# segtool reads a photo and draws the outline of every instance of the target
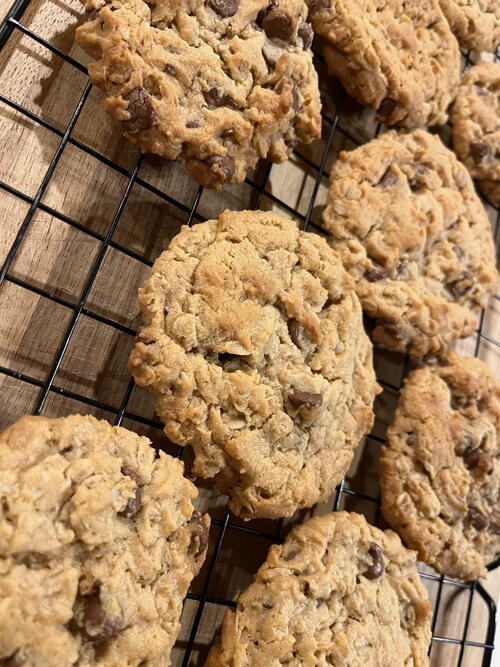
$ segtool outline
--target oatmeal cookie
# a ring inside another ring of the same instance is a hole
[[[442,9],[449,23],[461,46],[467,49],[479,52],[483,51],[490,52],[495,51],[500,43],[500,3],[496,0],[439,0]]]

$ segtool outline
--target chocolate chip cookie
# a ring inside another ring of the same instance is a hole
[[[183,229],[153,266],[150,276],[138,294],[144,324],[128,364],[136,382],[154,394],[156,411],[165,424],[165,431],[171,442],[194,447],[194,475],[214,479],[220,491],[230,496],[230,508],[243,518],[290,516],[299,508],[327,499],[346,471],[361,437],[370,429],[373,420],[372,403],[377,390],[372,364],[372,347],[364,331],[359,301],[337,255],[320,236],[299,231],[293,222],[270,212],[226,211],[217,219]]]
[[[439,572],[458,579],[469,580],[486,575],[485,565],[500,556],[500,383],[484,363],[477,359],[462,357],[452,352],[447,365],[423,367],[411,373],[401,393],[394,420],[388,431],[388,441],[380,460],[380,478],[382,494],[382,509],[387,520],[411,548],[417,549],[420,558]]]
[[[239,597],[235,611],[226,611],[220,643],[211,650],[205,667],[252,666],[278,667],[284,664],[295,667],[306,665],[345,665],[351,667],[382,665],[425,667],[428,663],[427,650],[431,638],[430,623],[431,610],[426,591],[417,574],[415,553],[404,548],[399,539],[392,531],[382,531],[368,524],[363,516],[354,513],[338,512],[313,518],[291,530],[283,545],[273,545],[250,587]]]
[[[462,47],[479,52],[483,51],[494,52],[500,43],[500,3],[496,0],[439,0],[442,9],[449,23],[452,30]]]
[[[140,146],[144,152],[154,153],[168,159],[183,157],[188,172],[204,186],[219,188],[225,183],[239,183],[260,158],[282,163],[298,143],[308,143],[319,137],[321,128],[319,88],[310,48],[313,32],[307,20],[307,8],[303,0],[183,0],[173,3],[166,0],[82,0],[87,8],[87,22],[76,31],[76,41],[96,61],[89,65],[90,78],[105,94],[104,107],[121,123],[126,137]]]
[[[324,39],[324,54],[329,71],[339,79],[349,94],[360,102],[375,109],[380,120],[387,124],[411,128],[445,123],[447,119],[447,108],[455,96],[460,74],[460,58],[458,44],[436,0],[308,0],[309,16],[315,32]]]
[[[463,76],[450,118],[453,130],[453,145],[458,156],[466,166],[473,178],[477,179],[478,185],[488,199],[495,205],[500,205],[500,63],[483,62],[473,67]]]
[[[496,281],[494,246],[489,222],[466,169],[438,138],[421,129],[405,135],[391,131],[351,152],[341,152],[331,171],[329,200],[323,214],[323,226],[330,232],[332,245],[339,253],[347,270],[355,279],[357,293],[367,314],[376,320],[372,335],[376,341],[390,348],[408,351],[416,357],[442,355],[459,338],[471,335],[476,325],[477,317]]]
[[[197,494],[195,486],[183,477],[183,463],[161,452],[157,460],[148,439],[89,416],[76,415],[60,419],[24,417],[0,435],[0,664],[39,667],[145,665],[169,665],[170,651],[179,630],[183,599],[190,583],[205,559],[210,518],[194,511],[191,501]]]

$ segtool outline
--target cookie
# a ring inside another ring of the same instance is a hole
[[[417,549],[421,559],[443,574],[467,581],[486,574],[485,566],[500,555],[500,383],[482,361],[452,353],[448,364],[441,366],[426,366],[411,373],[401,393],[394,420],[388,431],[388,440],[380,461],[380,477],[383,513],[390,524],[411,548]]]
[[[490,225],[466,169],[438,138],[422,130],[416,130],[405,135],[391,131],[351,152],[341,152],[331,171],[329,198],[323,214],[323,225],[331,234],[330,241],[341,257],[345,267],[355,280],[357,293],[367,314],[376,320],[372,335],[376,341],[392,349],[405,350],[418,358],[444,354],[457,339],[471,335],[476,325],[477,317],[496,281],[495,255]]]
[[[58,419],[24,417],[0,434],[0,664],[36,667],[104,666],[108,667],[169,664],[170,651],[180,627],[179,620],[188,586],[205,559],[210,518],[194,511],[191,501],[198,494],[193,484],[183,477],[183,463],[161,452],[157,459],[148,439],[89,416],[76,415]]]
[[[372,347],[364,331],[360,304],[336,254],[320,236],[299,231],[293,222],[270,212],[226,211],[217,219],[183,229],[154,265],[138,296],[144,324],[128,362],[137,384],[148,388],[155,398],[155,406],[171,442],[193,446],[195,458],[193,471],[198,477],[213,478],[220,492],[229,495],[231,510],[243,518],[291,516],[298,509],[326,500],[347,470],[360,439],[370,429],[373,421],[372,403],[377,390],[372,364]]]
[[[439,7],[438,0],[308,0],[309,16],[315,32],[324,39],[323,53],[330,73],[339,79],[349,94],[360,102],[375,109],[380,120],[387,124],[411,128],[445,123],[447,119],[447,108],[455,96],[460,74],[460,58],[458,45]]]
[[[287,537],[284,544],[272,546],[267,557],[248,589],[239,597],[235,611],[226,611],[220,643],[211,650],[205,667],[268,667],[314,665],[345,665],[351,667],[382,665],[425,667],[428,663],[427,651],[431,637],[430,622],[431,610],[426,591],[417,574],[415,553],[404,548],[396,534],[391,531],[382,531],[368,524],[363,516],[354,513],[339,512],[314,518],[294,528]]]
[[[463,48],[479,52],[484,51],[491,52],[495,51],[500,43],[500,5],[497,0],[439,0],[442,10],[448,21],[452,30]]]
[[[225,183],[240,183],[260,157],[276,162],[285,161],[297,143],[308,143],[320,137],[321,126],[319,88],[310,48],[313,34],[307,19],[307,8],[303,0],[182,0],[174,3],[160,0],[148,4],[145,0],[83,0],[87,10],[87,22],[76,31],[76,42],[96,61],[89,64],[89,76],[105,93],[104,107],[121,123],[126,137],[140,146],[143,152],[154,153],[168,159],[183,157],[188,171],[203,186],[219,188]]]
[[[483,62],[473,67],[463,76],[450,118],[452,125],[453,146],[459,158],[466,166],[473,178],[477,179],[478,185],[485,195],[493,204],[500,205],[500,63]],[[500,3],[498,9],[500,13]]]

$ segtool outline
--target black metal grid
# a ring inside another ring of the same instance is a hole
[[[4,282],[9,282],[69,309],[71,317],[46,379],[42,380],[0,365],[0,373],[39,388],[39,396],[33,414],[41,414],[51,392],[109,412],[115,416],[114,423],[119,426],[125,418],[161,430],[161,423],[137,414],[127,408],[134,386],[133,379],[129,381],[118,408],[59,386],[54,381],[81,314],[131,336],[135,336],[135,331],[119,322],[92,311],[86,304],[108,248],[113,248],[149,266],[153,262],[112,239],[133,186],[135,182],[185,213],[185,224],[190,225],[205,219],[197,210],[203,188],[198,188],[189,206],[144,180],[138,174],[143,158],[139,157],[134,167],[130,171],[73,137],[72,133],[92,86],[88,81],[64,131],[55,126],[15,101],[0,93],[0,102],[15,110],[60,138],[58,147],[34,196],[27,195],[6,182],[0,181],[0,188],[29,204],[29,208],[0,270],[0,288]],[[74,303],[8,273],[37,210],[43,211],[97,240],[100,246],[78,301]],[[67,144],[73,145],[127,178],[127,184],[113,218],[105,234],[95,232],[70,217],[59,212],[41,201]],[[488,667],[491,663],[495,630],[496,605],[480,582],[463,583],[422,571],[420,576],[437,584],[432,621],[432,646],[441,643],[455,644],[460,647],[456,667],[467,667],[463,657],[468,647],[482,650],[482,667]],[[305,215],[293,208],[266,189],[272,165],[267,165],[260,184],[247,177],[246,182],[255,192],[255,208],[259,208],[264,197],[277,204],[299,221],[301,230],[312,226],[314,231],[323,233],[311,219],[321,179],[328,176],[325,168],[335,134],[339,132],[357,146],[361,143],[340,125],[341,115],[336,109],[332,115],[322,114],[323,125],[326,129],[326,138],[319,165],[295,150],[296,157],[308,168],[317,174]],[[217,534],[200,594],[188,593],[187,598],[198,603],[197,609],[185,649],[182,663],[183,667],[189,665],[204,608],[207,603],[231,607],[237,604],[232,600],[208,596],[209,588],[225,536],[229,529],[265,539],[270,543],[282,541],[283,520],[276,521],[275,532],[266,532],[232,522],[227,507],[222,519],[212,518],[213,533]],[[461,638],[436,635],[435,631],[444,591],[448,588],[469,591]],[[15,0],[0,28],[0,51],[4,47],[12,33],[16,31],[23,33],[86,75],[86,68],[20,22],[31,0]],[[484,642],[475,642],[467,639],[473,601],[477,594],[487,606],[488,618]],[[332,510],[340,509],[344,497],[357,497],[374,505],[378,520],[380,499],[349,488],[343,479],[336,489]],[[474,355],[478,355],[482,339],[500,348],[500,342],[483,331],[485,310],[479,318]],[[398,387],[378,379],[383,388],[398,392],[401,387],[408,368],[408,357],[406,357]],[[497,207],[494,234],[496,244],[500,225],[500,211]],[[385,440],[371,433],[366,439],[381,443]],[[464,54],[466,67],[472,64],[468,54]],[[182,456],[183,448],[179,447],[176,455]],[[487,568],[492,569],[498,565],[497,561]]]

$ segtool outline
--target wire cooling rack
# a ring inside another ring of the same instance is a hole
[[[135,291],[161,248],[156,237],[171,238],[182,224],[191,225],[217,215],[225,208],[272,208],[296,220],[302,229],[322,233],[317,224],[327,188],[328,171],[340,148],[352,148],[379,134],[372,112],[362,111],[338,90],[335,105],[331,99],[333,83],[324,76],[322,59],[317,55],[323,99],[323,139],[312,146],[299,148],[286,165],[262,165],[240,186],[229,186],[216,195],[195,185],[176,163],[164,163],[142,156],[113,130],[100,145],[91,129],[100,122],[99,97],[86,77],[85,57],[71,42],[78,19],[76,4],[54,2],[48,10],[46,0],[17,0],[7,13],[0,29],[0,101],[5,135],[16,126],[23,130],[4,144],[4,163],[0,173],[5,225],[0,276],[0,330],[7,343],[0,345],[0,415],[3,427],[25,412],[53,416],[75,412],[91,413],[148,435],[156,446],[187,460],[190,454],[166,441],[147,396],[136,390],[124,367],[138,323]],[[273,542],[281,541],[290,521],[255,521],[245,524],[232,515],[210,486],[202,483],[201,502],[212,514],[211,540],[205,565],[187,596],[182,619],[182,630],[172,656],[174,665],[202,665],[225,612],[248,583]],[[495,604],[481,583],[459,584],[421,565],[421,575],[433,604],[431,665],[490,666],[495,628]],[[372,522],[382,525],[375,468],[378,451],[399,390],[411,362],[406,356],[377,350],[375,361],[378,379],[384,390],[376,405],[377,423],[358,451],[352,469],[338,487],[332,502],[313,511],[348,509],[364,512]],[[500,345],[491,326],[499,296],[488,310],[481,313],[475,335],[463,345],[466,353],[484,357],[496,353]],[[44,103],[19,91],[39,83]],[[489,207],[496,241],[500,212]],[[102,351],[103,362],[95,372],[88,371]],[[53,246],[59,240],[60,245],[54,262]],[[25,86],[11,83],[27,77]],[[54,19],[65,9],[63,21]],[[312,512],[301,512],[302,520]],[[467,54],[464,67],[471,64]]]

